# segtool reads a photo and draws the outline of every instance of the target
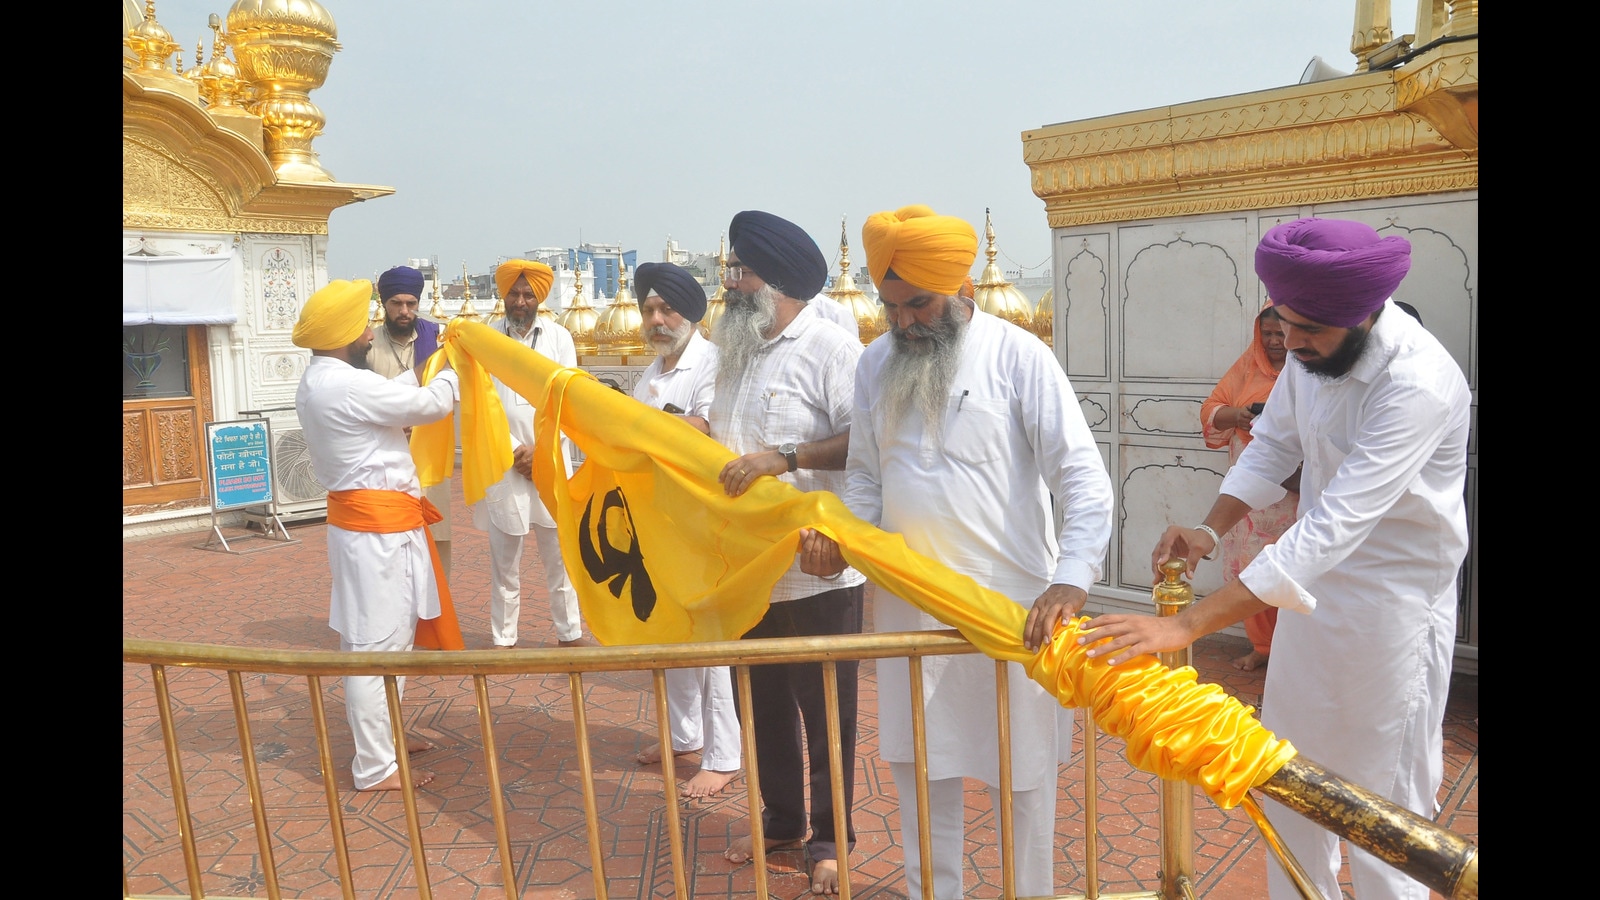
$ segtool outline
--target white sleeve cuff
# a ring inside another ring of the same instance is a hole
[[[1079,588],[1087,592],[1098,576],[1097,568],[1089,563],[1075,559],[1060,559],[1051,583],[1056,584],[1062,584]]]
[[[1316,609],[1317,599],[1300,585],[1281,568],[1271,556],[1275,545],[1268,545],[1239,575],[1239,581],[1264,603],[1275,607],[1309,614]]]
[[[1280,483],[1275,483],[1235,464],[1227,473],[1218,492],[1237,498],[1249,505],[1252,510],[1264,509],[1281,500],[1287,493]]]

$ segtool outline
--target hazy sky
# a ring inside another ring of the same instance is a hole
[[[1293,84],[1314,54],[1348,72],[1355,0],[1218,0],[1206,4],[1164,0],[929,0],[765,3],[712,0],[657,2],[326,0],[341,42],[325,86],[311,94],[329,122],[314,147],[339,181],[393,186],[394,195],[343,208],[331,215],[328,260],[330,278],[366,277],[412,257],[436,256],[446,275],[485,271],[500,257],[540,246],[573,246],[581,240],[617,243],[657,260],[669,234],[685,249],[713,252],[733,213],[751,208],[768,210],[805,226],[830,259],[836,259],[840,216],[848,216],[853,265],[861,266],[860,225],[873,212],[919,202],[981,226],[985,207],[992,208],[1004,269],[1041,273],[1048,267],[1049,233],[1042,202],[1032,194],[1019,134],[1043,125]],[[184,67],[190,67],[209,13],[227,14],[222,0],[157,0],[156,17],[185,48]],[[1415,0],[1394,0],[1395,33],[1414,31]]]

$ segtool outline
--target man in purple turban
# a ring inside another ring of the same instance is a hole
[[[1443,772],[1442,727],[1456,629],[1457,577],[1468,539],[1463,493],[1472,394],[1458,365],[1441,344],[1391,298],[1409,269],[1409,243],[1356,222],[1307,218],[1279,225],[1263,236],[1256,254],[1256,271],[1280,315],[1293,362],[1285,367],[1252,428],[1254,439],[1224,479],[1217,500],[1201,525],[1168,528],[1153,551],[1152,565],[1183,557],[1191,573],[1201,560],[1212,558],[1223,535],[1249,511],[1267,507],[1285,495],[1281,485],[1303,461],[1298,520],[1233,580],[1178,615],[1167,618],[1105,614],[1089,622],[1084,643],[1103,641],[1088,652],[1117,665],[1142,654],[1173,650],[1270,607],[1280,608],[1261,721],[1313,760],[1425,817],[1433,818]],[[1324,896],[1339,896],[1340,852],[1335,835],[1270,802],[1271,819]],[[1429,890],[1369,854],[1350,846],[1348,853],[1356,897],[1428,898]],[[1275,865],[1267,873],[1273,898],[1299,896]]]
[[[392,379],[412,370],[413,366],[426,361],[438,348],[439,324],[423,318],[420,312],[420,299],[425,289],[425,278],[418,269],[408,266],[397,266],[384,272],[376,283],[384,315],[384,327],[377,331],[368,358],[370,368],[386,378]],[[447,579],[451,570],[450,481],[446,481],[424,489],[423,494],[444,516],[442,521],[429,526]]]

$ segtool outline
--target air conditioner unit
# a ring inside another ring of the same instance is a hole
[[[292,406],[255,411],[243,411],[244,415],[263,416],[270,420],[274,493],[279,517],[289,523],[326,517],[327,491],[314,475],[305,437]],[[267,517],[255,512],[246,512],[246,519],[252,522],[263,522]]]

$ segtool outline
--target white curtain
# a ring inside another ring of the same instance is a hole
[[[123,256],[123,324],[212,325],[231,324],[237,321],[233,303],[232,252],[205,256]]]

